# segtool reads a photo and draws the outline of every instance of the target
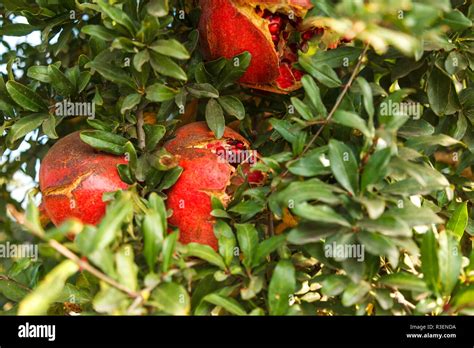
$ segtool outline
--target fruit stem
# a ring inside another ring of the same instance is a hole
[[[144,110],[144,105],[143,103],[138,107],[137,114],[137,129],[138,145],[139,149],[143,151],[144,150],[146,146],[146,142],[144,128],[144,115],[143,108]]]

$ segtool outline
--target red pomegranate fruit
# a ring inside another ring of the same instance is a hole
[[[226,206],[230,201],[233,193],[237,187],[244,183],[245,178],[239,175],[239,165],[250,184],[258,184],[264,182],[264,175],[258,171],[251,171],[251,165],[256,162],[256,153],[251,151],[248,141],[235,131],[227,127],[221,139],[216,139],[213,133],[207,126],[205,122],[196,122],[184,126],[178,129],[174,138],[166,143],[165,147],[170,153],[179,156],[179,165],[184,169],[177,183],[168,191],[167,208],[173,210],[173,214],[168,220],[170,224],[180,228],[180,241],[185,244],[192,242],[206,244],[217,250],[218,242],[213,230],[214,219],[211,215],[212,208],[211,197],[216,197]]]
[[[39,177],[40,188],[43,198],[43,207],[52,222],[57,226],[69,218],[76,218],[87,224],[98,224],[105,213],[106,204],[102,199],[103,193],[125,189],[129,186],[120,179],[117,168],[117,164],[128,164],[124,156],[115,156],[97,151],[80,139],[80,132],[74,132],[56,142],[47,153],[41,163]]]
[[[307,50],[309,41],[315,36],[324,35],[324,28],[303,29],[302,20],[312,5],[310,0],[265,0],[259,1],[237,0],[199,0],[202,11],[199,28],[205,59],[216,59],[220,57],[231,58],[246,51],[250,52],[252,56],[250,65],[245,74],[241,77],[240,82],[249,87],[280,93],[288,93],[301,87],[302,72],[294,68],[293,64],[298,60],[297,54],[298,50]]]

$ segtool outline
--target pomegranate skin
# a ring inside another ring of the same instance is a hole
[[[252,55],[251,62],[245,74],[241,77],[240,82],[249,87],[280,93],[286,93],[299,88],[301,84],[297,83],[290,88],[279,88],[272,85],[280,75],[280,58],[276,50],[267,22],[254,14],[252,9],[259,5],[271,8],[282,8],[301,16],[312,6],[310,0],[291,0],[283,1],[277,0],[255,1],[229,0],[200,0],[202,11],[199,28],[203,53],[205,58],[209,60],[224,57],[228,59],[247,51]]]
[[[175,185],[168,191],[167,208],[174,211],[168,222],[180,228],[180,241],[185,244],[193,242],[208,245],[217,250],[218,242],[213,229],[215,219],[211,215],[212,208],[211,203],[211,197],[214,196],[220,199],[225,207],[231,198],[226,192],[233,176],[234,169],[230,164],[222,160],[205,145],[216,141],[212,132],[208,128],[205,122],[196,122],[184,126],[177,130],[175,138],[165,144],[165,148],[170,152],[180,157],[179,165],[183,168],[183,172]],[[226,127],[222,141],[233,140],[241,141],[249,149],[249,144],[247,140],[230,128]]]
[[[76,218],[86,224],[98,224],[105,213],[106,203],[102,201],[103,193],[116,191],[122,189],[127,189],[128,185],[121,180],[116,167],[120,164],[127,164],[125,157],[112,155],[96,151],[80,139],[80,131],[69,134],[54,144],[43,159],[41,164],[39,176],[40,189],[42,193],[44,209],[53,223],[57,226],[69,218]]]

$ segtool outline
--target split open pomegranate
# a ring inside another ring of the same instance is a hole
[[[204,56],[208,59],[216,59],[220,57],[231,58],[246,51],[250,52],[252,56],[250,66],[240,80],[242,84],[255,88],[280,93],[288,93],[301,87],[301,79],[304,73],[293,66],[298,61],[298,50],[307,51],[309,40],[316,36],[324,35],[324,28],[303,29],[302,21],[307,12],[312,6],[310,0],[289,0],[283,1],[277,0],[255,1],[233,0],[200,0],[202,11],[199,27]]]
[[[184,170],[176,184],[168,191],[167,206],[173,213],[169,220],[170,224],[180,228],[180,241],[185,244],[192,242],[206,244],[217,250],[218,243],[213,231],[214,219],[211,215],[212,208],[211,197],[217,197],[224,206],[228,205],[236,188],[247,180],[251,185],[264,182],[264,175],[258,171],[252,171],[251,167],[256,161],[257,157],[256,152],[251,150],[248,141],[235,131],[227,127],[222,138],[217,140],[204,122],[196,122],[184,126],[178,129],[174,138],[165,144],[165,148],[172,154],[179,156],[179,164]]]
[[[42,209],[56,226],[69,218],[76,218],[85,223],[94,225],[100,222],[106,210],[106,204],[102,199],[104,192],[113,192],[121,189],[125,189],[129,186],[121,180],[117,168],[117,164],[127,164],[125,156],[116,156],[97,151],[80,139],[80,132],[74,132],[56,142],[47,153],[41,163],[39,178],[40,189],[43,197]]]

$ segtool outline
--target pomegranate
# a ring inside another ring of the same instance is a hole
[[[256,160],[257,154],[251,150],[248,141],[235,131],[227,127],[221,140],[216,138],[205,122],[196,122],[184,126],[178,129],[174,138],[165,144],[165,148],[172,154],[179,156],[179,165],[183,168],[183,172],[177,182],[168,192],[167,207],[173,210],[173,214],[169,219],[170,224],[180,228],[180,241],[185,244],[195,242],[208,245],[217,250],[218,243],[213,231],[214,219],[211,215],[212,208],[211,197],[217,197],[225,207],[230,201],[233,193],[238,186],[244,183],[245,178],[239,175],[239,165],[250,184],[258,184],[263,182],[265,178],[262,172],[256,171],[251,171],[251,166]]]
[[[106,204],[102,199],[103,193],[125,189],[129,186],[120,180],[116,165],[128,163],[125,157],[111,155],[97,151],[80,139],[80,132],[74,132],[56,142],[48,152],[42,161],[39,176],[40,189],[42,193],[44,210],[55,225],[61,224],[64,220],[74,217],[88,224],[98,224],[105,213]]]
[[[312,6],[310,0],[264,0],[260,1],[234,0],[200,0],[202,11],[199,27],[203,49],[203,53],[206,59],[216,59],[220,57],[231,58],[245,51],[251,52],[252,57],[250,66],[240,80],[242,84],[255,88],[280,93],[288,93],[301,87],[302,72],[292,66],[298,59],[298,50],[306,51],[308,47],[308,41],[314,37],[324,35],[324,28],[302,29],[302,19]]]

